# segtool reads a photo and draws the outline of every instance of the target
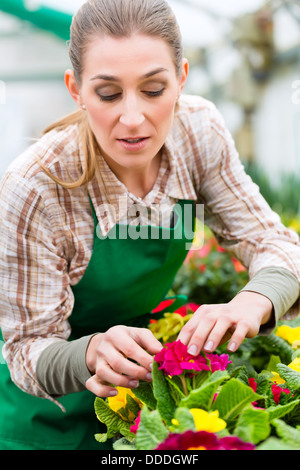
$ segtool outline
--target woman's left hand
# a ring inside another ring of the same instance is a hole
[[[202,349],[208,352],[213,352],[217,347],[230,339],[228,350],[232,352],[236,351],[246,337],[249,338],[255,337],[259,332],[261,325],[267,323],[271,318],[273,310],[273,304],[268,298],[255,292],[243,291],[227,304],[202,305],[194,314],[192,318],[188,321],[179,334],[178,339],[188,346],[188,352],[193,355],[198,355]]]

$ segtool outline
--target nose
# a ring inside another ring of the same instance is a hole
[[[121,114],[120,118],[120,122],[128,128],[133,129],[137,128],[145,121],[145,117],[141,108],[141,105],[136,97],[128,97],[123,100]]]

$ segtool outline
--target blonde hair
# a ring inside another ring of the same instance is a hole
[[[71,33],[69,45],[69,54],[77,84],[80,89],[82,73],[84,68],[84,55],[89,42],[97,36],[106,35],[117,37],[129,37],[135,33],[143,34],[161,38],[169,44],[172,53],[177,75],[180,77],[183,52],[181,33],[175,16],[166,0],[87,0],[81,7],[74,16],[71,25]],[[49,126],[44,130],[44,134],[54,129],[62,130],[71,125],[78,125],[79,137],[85,156],[85,167],[82,175],[78,181],[66,182],[57,178],[40,162],[45,172],[56,182],[66,188],[74,188],[85,185],[92,180],[95,174],[96,160],[99,149],[98,144],[91,129],[85,112],[80,109]]]

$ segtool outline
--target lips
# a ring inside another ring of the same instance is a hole
[[[150,138],[148,137],[127,137],[129,138],[118,139],[118,141],[125,150],[130,151],[136,151],[143,150],[147,144]]]
[[[140,142],[146,139],[146,137],[138,137],[134,138],[128,138],[118,139],[118,140],[127,142],[128,143],[132,144]]]

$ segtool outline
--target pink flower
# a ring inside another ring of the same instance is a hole
[[[140,423],[141,417],[141,411],[142,411],[141,409],[138,413],[136,420],[135,418],[135,423],[130,428],[130,432],[134,433],[135,434],[136,434]]]
[[[291,393],[289,389],[288,388],[284,388],[284,389],[280,387],[280,386],[275,383],[273,383],[272,386],[272,391],[274,400],[277,405],[279,404],[281,393],[285,393],[287,394]]]
[[[198,256],[202,258],[205,257],[207,257],[211,252],[212,248],[212,244],[213,243],[209,242],[204,245],[203,246],[202,248],[198,250]]]
[[[154,450],[254,450],[255,446],[252,444],[243,442],[239,438],[233,437],[218,438],[214,433],[203,431],[196,432],[192,431],[187,431],[182,434],[170,434],[163,443],[162,443]]]
[[[167,375],[173,376],[182,374],[185,370],[189,370],[198,371],[205,370],[209,371],[210,368],[206,360],[202,355],[194,356],[190,355],[187,351],[187,346],[180,341],[176,341],[172,343],[167,343],[163,349],[156,355],[154,359],[160,365],[159,369],[165,371],[163,372]]]
[[[226,354],[220,354],[222,355],[214,354],[206,354],[207,359],[210,361],[210,367],[212,372],[214,372],[218,370],[224,371],[232,361],[229,360],[229,356]]]

